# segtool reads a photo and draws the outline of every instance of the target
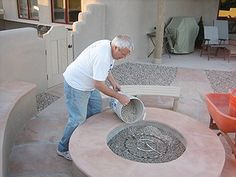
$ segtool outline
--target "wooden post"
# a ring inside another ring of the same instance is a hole
[[[163,50],[163,40],[164,32],[165,18],[166,4],[166,0],[157,0],[157,19],[156,36],[156,45],[155,56],[153,60],[154,63],[161,63],[161,59]]]

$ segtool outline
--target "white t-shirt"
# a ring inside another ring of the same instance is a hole
[[[105,81],[107,77],[109,72],[112,68],[114,64],[114,60],[112,56],[110,42],[109,40],[102,40],[95,42],[89,46],[71,63],[63,74],[65,81],[72,87],[79,90],[85,91],[89,91],[94,90],[94,80],[101,81]]]

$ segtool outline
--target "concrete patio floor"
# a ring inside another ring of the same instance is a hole
[[[65,124],[67,120],[66,116],[67,116],[63,95],[63,85],[59,85],[48,90],[51,95],[62,97],[40,112],[28,122],[27,122],[23,131],[19,133],[10,157],[9,171],[10,177],[72,177],[72,163],[56,155],[56,147],[59,140],[62,135]],[[187,55],[172,55],[169,59],[167,55],[163,55],[163,62],[161,65],[178,67],[176,77],[172,85],[181,87],[181,95],[178,107],[177,112],[185,114],[197,120],[207,127],[209,123],[209,115],[205,104],[204,97],[206,93],[213,92],[213,90],[204,70],[236,71],[236,58],[232,58],[229,63],[221,58],[211,58],[209,62],[206,56],[200,57],[198,52]],[[229,146],[221,136],[219,138],[224,146],[226,153],[226,159],[224,168],[220,177],[234,177],[236,173],[236,161],[231,153]],[[164,108],[169,108],[171,102],[168,98],[144,96],[142,98],[145,106]],[[150,58],[145,60],[140,62],[150,62]]]

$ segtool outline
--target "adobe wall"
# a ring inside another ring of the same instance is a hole
[[[45,52],[45,48],[43,39],[38,37],[36,28],[21,28],[17,29],[10,30],[0,31],[0,39],[1,43],[0,48],[0,83],[6,81],[10,81],[19,80],[37,84],[37,93],[41,92],[47,89],[47,69]]]
[[[97,24],[101,23],[105,23],[105,39],[111,39],[118,34],[127,34],[131,36],[134,41],[135,49],[133,53],[132,58],[142,60],[146,60],[149,53],[152,48],[152,45],[150,41],[147,37],[146,33],[152,31],[154,26],[156,26],[158,30],[157,17],[157,0],[124,0],[120,1],[114,0],[81,0],[82,8],[84,13],[87,5],[93,3],[103,3],[106,7],[106,18],[105,22],[98,20]],[[203,16],[203,20],[206,25],[212,24],[212,21],[216,18],[218,7],[218,0],[166,0],[166,21],[168,21],[170,17],[177,16],[193,16],[198,21],[201,16]],[[16,1],[2,0],[3,7],[5,11],[5,19],[9,20],[32,23],[37,23],[49,25],[53,25],[51,22],[51,5],[49,0],[39,0],[39,21],[28,20],[18,19],[17,10],[17,6]],[[89,43],[91,43],[94,39],[98,39],[97,37],[93,39],[93,35],[92,38],[87,38],[80,41],[82,48]],[[96,34],[96,28],[92,30]],[[64,25],[67,27],[72,25]]]
[[[105,35],[105,38],[111,39],[118,34],[126,34],[130,35],[134,42],[135,49],[131,57],[135,59],[141,60],[145,61],[149,53],[153,46],[145,33],[151,32],[156,25],[158,31],[157,17],[157,0],[124,0],[120,1],[114,0],[81,0],[84,8],[81,10],[85,10],[86,5],[94,2],[98,3],[103,3],[106,7]],[[191,16],[195,17],[197,23],[202,15],[205,24],[210,25],[216,17],[218,8],[218,1],[214,0],[207,0],[209,1],[201,0],[166,0],[166,22],[168,22],[171,17],[176,16]]]

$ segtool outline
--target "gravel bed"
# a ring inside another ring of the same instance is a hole
[[[133,63],[127,62],[119,65],[115,65],[113,69],[112,68],[112,73],[119,84],[124,85],[158,85],[169,86],[175,80],[177,71],[177,67],[160,66],[155,64]],[[226,93],[231,89],[236,88],[236,71],[224,71],[208,70],[204,70],[212,87],[215,92]],[[44,92],[36,96],[37,107],[38,111],[45,109],[49,105],[58,99],[59,97],[49,94]]]
[[[125,128],[116,134],[107,143],[110,149],[116,154],[126,159],[139,162],[148,163],[162,163],[171,161],[176,159],[181,156],[186,149],[183,143],[177,138],[173,132],[169,131],[164,127],[158,124],[159,123],[141,121],[141,124],[140,122],[126,128]]]
[[[158,85],[169,86],[174,80],[176,76],[177,70],[177,68],[175,67],[160,66],[153,64],[149,64],[131,63],[127,62],[119,65],[115,65],[112,70],[112,73],[116,80],[122,85]]]
[[[236,71],[221,71],[211,70],[207,70],[205,71],[209,81],[210,81],[211,86],[215,92],[223,93],[227,93],[229,90],[230,89],[236,88]]]
[[[59,99],[59,97],[43,92],[43,93],[36,95],[36,99],[37,109],[38,111],[42,111],[44,109],[52,103],[58,99]]]
[[[160,66],[152,64],[147,64],[131,63],[127,62],[113,67],[112,72],[117,81],[122,85],[139,85],[137,84],[144,85],[162,85],[167,86],[171,84],[174,80],[176,76],[177,68],[172,67]],[[44,109],[49,105],[58,99],[59,97],[49,94],[44,92],[36,96],[37,107],[38,111],[42,111]]]

